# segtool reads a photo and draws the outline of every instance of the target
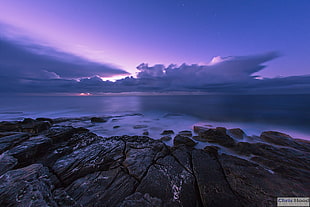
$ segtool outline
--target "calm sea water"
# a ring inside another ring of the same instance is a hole
[[[180,95],[168,96],[93,96],[79,97],[69,96],[65,97],[61,96],[56,97],[46,96],[47,97],[37,96],[1,97],[0,102],[0,120],[20,120],[26,117],[52,117],[50,118],[63,117],[98,116],[111,115],[118,115],[134,113],[140,113],[144,114],[144,121],[150,124],[167,123],[162,127],[168,127],[173,128],[175,124],[181,127],[189,127],[198,123],[211,124],[215,126],[238,127],[242,128],[249,133],[258,133],[265,130],[277,130],[285,132],[299,138],[310,139],[310,95],[203,95]],[[173,120],[168,118],[173,116]]]

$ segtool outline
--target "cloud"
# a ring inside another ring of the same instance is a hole
[[[101,77],[105,77],[122,74],[126,74],[127,72],[118,68],[108,65],[92,62],[71,54],[60,52],[53,48],[35,44],[30,42],[15,43],[5,38],[0,38],[0,93],[90,93],[97,94],[110,92],[114,93],[123,92],[165,92],[170,93],[179,91],[184,92],[235,93],[242,94],[249,93],[253,94],[260,93],[266,94],[277,93],[308,93],[310,90],[310,76],[299,76],[282,78],[264,79],[257,79],[255,73],[265,68],[264,63],[280,56],[277,52],[271,52],[257,55],[247,56],[216,57],[208,64],[201,65],[195,64],[190,65],[184,64],[179,66],[172,64],[167,67],[161,64],[157,64],[153,66],[143,63],[138,66],[137,78],[127,77],[114,82],[108,81],[102,81]]]

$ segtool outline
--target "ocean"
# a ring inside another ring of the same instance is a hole
[[[190,130],[195,125],[211,125],[215,127],[222,126],[229,128],[241,128],[249,135],[259,135],[262,131],[273,130],[287,133],[295,138],[300,138],[310,140],[310,95],[164,95],[118,96],[10,96],[0,98],[0,120],[20,120],[27,118],[48,117],[48,118],[71,117],[94,116],[116,116],[108,122],[95,125],[89,122],[85,123],[76,123],[74,124],[90,128],[97,133],[105,136],[120,135],[124,134],[133,135],[140,135],[147,130],[152,138],[159,138],[161,131],[166,129],[181,130]],[[141,127],[133,127],[139,125]]]

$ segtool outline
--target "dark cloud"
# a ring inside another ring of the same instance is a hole
[[[181,66],[173,65],[166,66],[159,64],[153,66],[143,63],[137,67],[138,71],[137,78],[129,77],[112,82],[110,81],[104,81],[98,76],[110,76],[118,74],[126,74],[126,72],[108,65],[104,65],[88,61],[76,56],[56,51],[52,48],[35,45],[22,45],[14,44],[4,39],[0,39],[0,67],[1,71],[0,78],[0,92],[5,93],[95,93],[110,92],[114,93],[121,92],[178,92],[176,91],[188,92],[239,93],[237,94],[248,93],[254,94],[257,93],[269,94],[276,93],[309,93],[310,89],[310,76],[301,76],[267,79],[258,79],[255,73],[265,68],[264,63],[278,57],[278,53],[274,52],[250,56],[224,57],[215,57],[210,64],[204,65],[199,65],[195,64],[191,65],[183,64]]]
[[[24,43],[14,43],[10,40],[0,35],[0,60],[1,76],[3,77],[7,76],[14,77],[17,79],[24,78],[34,78],[51,79],[64,78],[68,79],[97,76],[96,75],[103,77],[110,77],[114,75],[128,74],[126,71],[107,64],[95,63],[74,55],[58,51],[50,47],[38,45],[30,42]]]

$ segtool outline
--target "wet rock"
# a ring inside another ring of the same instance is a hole
[[[286,145],[271,143],[278,141],[278,137],[268,138],[270,142],[262,143],[262,138],[253,138],[254,143],[240,142],[234,142],[235,136],[243,133],[239,130],[235,130],[235,135],[223,128],[199,130],[198,136],[192,137],[230,147],[229,151],[245,159],[217,152],[225,152],[216,146],[207,146],[203,150],[192,148],[196,143],[189,138],[189,132],[178,134],[174,139],[174,147],[166,146],[162,141],[152,139],[146,136],[116,136],[108,138],[104,138],[90,132],[86,129],[60,126],[54,126],[36,135],[30,133],[12,132],[2,132],[0,136],[0,146],[3,152],[0,156],[0,206],[97,206],[237,206],[274,206],[277,196],[287,197],[292,196],[299,197],[308,196],[310,192],[307,184],[310,182],[310,156],[307,143],[302,146],[302,142],[286,137],[290,145]],[[33,124],[41,120],[27,119],[16,124],[21,131],[24,125]],[[171,136],[164,136],[168,140]],[[33,164],[23,168],[26,164]]]
[[[162,207],[163,205],[161,199],[160,199],[153,197],[151,197],[148,193],[144,194],[137,192],[135,192],[135,193],[125,198],[125,199],[120,205],[120,207],[158,207]]]
[[[216,146],[206,146],[204,149],[204,151],[209,152],[211,154],[218,154],[218,151],[220,148]]]
[[[118,126],[113,126],[114,129],[120,128],[120,126],[116,125]]]
[[[54,200],[52,195],[53,185],[51,181],[51,176],[47,168],[39,164],[34,164],[23,168],[9,171],[4,174],[0,177],[0,206],[58,206]]]
[[[209,130],[210,128],[211,127],[199,126],[193,126],[193,129],[195,133],[203,133],[205,131]]]
[[[159,139],[161,141],[170,141],[172,139],[171,136],[164,136]]]
[[[73,135],[73,134],[77,134],[87,132],[90,130],[83,128],[76,128],[69,126],[56,126],[52,127],[43,133],[43,135],[52,139],[54,143],[56,143],[66,141],[70,139]]]
[[[300,150],[309,152],[310,150],[310,149],[309,145],[302,144],[297,142],[290,136],[286,134],[274,131],[265,131],[267,132],[263,132],[260,136],[261,139],[265,141],[276,145],[292,147],[296,148]]]
[[[123,200],[134,192],[134,187],[139,183],[133,178],[124,172],[119,168],[106,171],[101,171],[90,174],[80,178],[76,180],[65,189],[72,197],[76,201],[83,206],[118,206]]]
[[[210,154],[207,152],[200,150],[193,150],[192,155],[193,169],[195,177],[196,177],[201,199],[204,206],[217,206],[226,207],[224,206],[230,207],[237,206],[235,207],[244,206],[241,200],[231,188],[229,184],[226,179],[226,175],[223,173],[223,169],[217,158],[214,154]]]
[[[149,126],[145,125],[137,125],[133,126],[134,129],[138,129],[147,128]]]
[[[82,205],[78,204],[65,190],[61,189],[57,189],[53,191],[53,195],[54,199],[58,206],[65,207],[82,207]]]
[[[32,137],[26,141],[25,141],[17,146],[16,146],[8,151],[7,154],[14,157],[18,160],[19,166],[25,166],[31,164],[46,153],[48,148],[52,145],[52,141],[51,139],[44,136],[35,136],[37,137]]]
[[[158,157],[165,156],[168,152],[167,153],[167,148],[162,142],[148,138],[149,137],[136,137],[136,139],[126,139],[125,136],[123,140],[126,142],[125,156],[125,160],[123,162],[123,166],[125,166],[128,171],[129,174],[139,180],[141,180],[143,176],[146,172],[149,167],[153,164]]]
[[[149,132],[148,131],[144,131],[143,134],[144,135],[149,135]]]
[[[1,175],[8,171],[12,169],[16,166],[18,162],[17,159],[11,156],[4,153],[0,155],[0,175]]]
[[[232,137],[236,139],[242,140],[246,135],[244,131],[239,128],[232,128],[234,129],[229,129],[228,132],[228,134]]]
[[[21,123],[21,127],[23,132],[35,133],[33,134],[35,134],[43,131],[48,129],[53,125],[50,122],[46,121],[37,121],[29,118],[25,118]]]
[[[20,122],[16,121],[4,121],[0,122],[0,132],[10,132],[12,131],[19,132],[23,131],[21,129]]]
[[[191,139],[186,136],[178,135],[176,136],[175,137],[173,141],[174,145],[174,146],[183,145],[189,146],[192,147],[196,145],[197,143],[195,142]]]
[[[108,118],[102,117],[92,117],[91,120],[92,123],[103,123],[108,121]]]
[[[48,122],[52,124],[54,123],[53,119],[41,117],[35,119],[37,120],[35,121]]]
[[[189,172],[181,165],[178,162],[173,156],[168,155],[156,161],[156,163],[151,166],[139,185],[136,191],[142,194],[148,194],[153,197],[160,199],[163,202],[164,206],[201,206],[200,202],[199,193],[195,187],[195,179],[193,175]]]
[[[199,140],[207,141],[208,142],[213,143],[217,143],[223,146],[228,147],[232,147],[235,145],[235,141],[231,137],[226,134],[226,128],[220,127],[215,128],[217,129],[208,129],[207,131],[203,131],[199,133]],[[196,139],[198,139],[197,137]]]
[[[124,141],[111,138],[94,142],[90,145],[83,148],[77,149],[70,154],[64,156],[58,159],[55,163],[52,168],[53,170],[64,183],[70,183],[75,180],[88,174],[98,171],[105,170],[109,169],[111,165],[117,165],[117,161],[124,157],[123,151],[125,146]]]
[[[178,134],[182,136],[186,136],[191,137],[192,136],[192,132],[187,130],[183,130],[185,131],[180,131]]]
[[[174,134],[174,131],[172,130],[165,130],[160,134],[163,135],[170,135]]]
[[[28,139],[31,136],[27,133],[20,133],[12,135],[8,136],[5,136],[0,138],[0,153],[2,153],[7,150],[11,148]]]
[[[223,168],[224,173],[231,188],[236,194],[240,199],[241,197],[246,206],[275,206],[275,199],[280,196],[280,197],[284,197],[289,195],[294,196],[306,196],[309,192],[304,185],[299,182],[293,181],[293,182],[288,179],[278,175],[269,170],[249,161],[232,156],[223,154],[224,155],[219,156],[219,160]]]

